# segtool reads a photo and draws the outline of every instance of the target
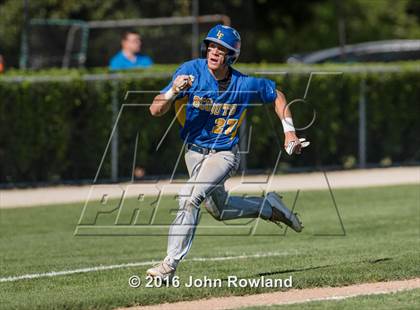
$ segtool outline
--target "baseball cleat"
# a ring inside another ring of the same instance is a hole
[[[175,273],[175,269],[172,267],[164,260],[146,271],[146,274],[154,278],[160,278],[164,281],[171,281]]]
[[[290,227],[297,232],[302,232],[303,226],[297,215],[288,209],[285,205],[281,199],[281,197],[274,192],[268,193],[266,198],[272,208],[272,215],[269,220],[277,224],[281,222],[285,224]]]

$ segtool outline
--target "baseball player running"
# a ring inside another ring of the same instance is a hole
[[[300,233],[304,227],[297,216],[288,209],[276,193],[270,192],[264,197],[241,197],[229,196],[224,187],[224,182],[237,171],[240,159],[238,151],[238,129],[251,103],[274,103],[276,113],[282,122],[285,136],[285,148],[289,155],[301,153],[301,148],[309,144],[296,136],[291,113],[286,104],[285,96],[277,90],[274,82],[268,79],[251,77],[241,73],[231,67],[239,57],[241,41],[239,33],[234,29],[227,26],[218,25],[211,29],[202,44],[202,58],[185,62],[176,71],[171,82],[154,99],[149,109],[153,116],[160,116],[166,113],[174,102],[183,104],[185,115],[179,118],[181,122],[180,134],[186,145],[185,161],[190,178],[179,193],[179,209],[175,219],[169,229],[167,256],[162,262],[146,271],[148,275],[168,280],[173,277],[178,264],[183,259],[190,249],[199,217],[200,206],[203,202],[206,209],[218,221],[242,218],[261,218],[278,224],[283,223]]]

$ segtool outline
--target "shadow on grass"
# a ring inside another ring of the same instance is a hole
[[[315,266],[303,268],[299,268],[282,270],[267,272],[260,273],[248,276],[242,277],[245,278],[251,278],[265,276],[284,274],[288,273],[301,272],[320,269],[324,269],[338,266],[347,264],[350,262],[345,262],[347,263],[331,264],[327,265]],[[350,263],[365,263],[374,264],[387,261],[390,261],[394,258],[386,257],[385,258],[381,258],[365,260],[352,262]],[[221,280],[224,281],[229,281],[227,280],[229,279],[225,278]]]

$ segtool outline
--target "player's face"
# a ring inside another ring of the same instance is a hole
[[[210,42],[208,46],[207,57],[207,61],[209,69],[214,70],[216,70],[222,67],[224,63],[225,57],[228,52],[228,49],[216,43]]]
[[[127,37],[122,42],[122,46],[124,50],[127,50],[132,53],[139,53],[141,48],[141,40],[139,35],[132,33],[131,33],[127,35]]]

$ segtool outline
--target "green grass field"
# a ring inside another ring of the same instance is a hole
[[[289,230],[284,236],[284,231],[271,223],[260,221],[255,236],[243,235],[221,236],[197,235],[187,259],[179,266],[178,273],[183,284],[191,274],[195,279],[204,276],[225,279],[231,274],[243,278],[257,278],[261,275],[273,278],[285,278],[292,275],[294,288],[334,286],[365,282],[420,277],[420,193],[418,185],[390,187],[334,190],[335,197],[345,230],[344,235],[329,193],[325,191],[301,191],[295,207],[305,224],[305,230],[300,235]],[[0,278],[53,271],[72,270],[80,268],[158,260],[166,255],[166,236],[73,236],[84,204],[76,204],[32,208],[0,209],[0,251],[1,255]],[[0,282],[0,309],[27,308],[99,309],[142,304],[149,304],[196,299],[205,297],[250,294],[275,290],[268,288],[188,288],[184,287],[154,288],[129,288],[128,279],[133,274],[143,277],[148,266],[141,266],[52,277]],[[219,261],[194,261],[189,259],[200,257],[217,257],[261,254],[274,252],[274,256],[247,258]],[[225,225],[214,220],[204,212],[200,226],[213,225],[213,232],[224,232]],[[166,210],[176,207],[172,197],[162,198],[161,207]],[[98,224],[112,223],[113,214],[104,214],[98,218]],[[296,193],[285,193],[285,202],[292,205]],[[243,224],[249,221],[240,220],[232,224]],[[168,214],[161,222],[167,221],[172,217]],[[235,231],[244,232],[243,227],[239,226]]]

